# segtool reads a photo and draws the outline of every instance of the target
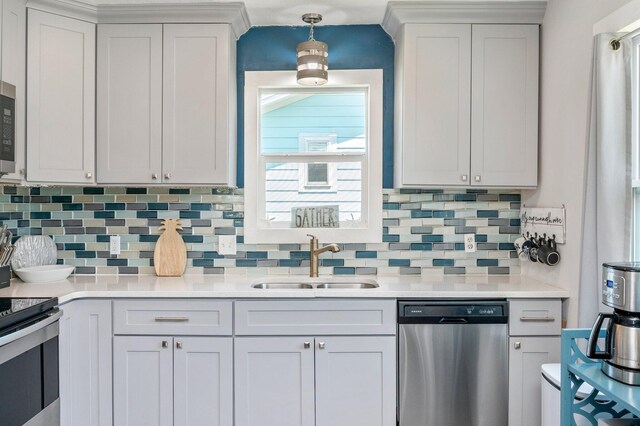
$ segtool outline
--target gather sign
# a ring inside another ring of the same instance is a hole
[[[291,228],[335,228],[339,227],[339,205],[327,205],[325,206],[301,207],[296,207],[292,208],[291,221]]]

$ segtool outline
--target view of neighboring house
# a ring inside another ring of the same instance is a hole
[[[264,93],[261,98],[261,144],[263,154],[274,154],[291,153],[306,154],[305,158],[291,162],[271,162],[266,164],[266,214],[268,220],[287,222],[291,221],[291,209],[295,207],[338,205],[340,222],[360,220],[362,187],[361,162],[340,162],[340,152],[366,153],[366,107],[366,94],[363,90],[317,94],[291,93]],[[326,156],[333,153],[333,158]],[[317,158],[318,153],[324,157]]]

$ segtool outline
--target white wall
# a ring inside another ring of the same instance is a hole
[[[539,188],[534,191],[523,191],[523,204],[528,205],[546,207],[565,205],[567,210],[567,243],[560,246],[562,259],[559,265],[552,268],[523,261],[523,274],[532,276],[567,289],[571,292],[566,314],[569,328],[577,326],[577,316],[584,192],[590,80],[594,24],[625,4],[630,0],[549,0],[541,34],[541,54],[540,153]]]

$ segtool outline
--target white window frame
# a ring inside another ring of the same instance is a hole
[[[632,48],[631,61],[632,61],[631,72],[632,107],[631,111],[632,137],[632,178],[633,200],[633,236],[632,251],[631,255],[633,260],[640,260],[640,169],[639,171],[640,162],[638,157],[640,154],[640,36],[634,36],[631,41]]]
[[[334,163],[328,163],[327,174],[327,184],[314,184],[308,182],[308,171],[307,164],[299,169],[299,192],[320,192],[324,193],[331,192],[336,192],[336,175],[337,171]],[[333,133],[301,133],[298,135],[299,141],[299,152],[309,152],[308,149],[309,142],[326,142],[326,148],[325,152],[332,153],[336,157],[340,155],[336,150],[337,142],[337,134]]]
[[[334,70],[330,72],[329,82],[318,88],[306,89],[296,83],[296,71],[245,71],[244,115],[245,128],[244,149],[245,202],[244,235],[245,242],[250,244],[267,243],[299,243],[308,242],[309,238],[306,234],[315,234],[321,241],[341,243],[353,242],[368,243],[382,243],[382,137],[383,107],[383,75],[380,69],[372,70]],[[311,156],[300,153],[282,154],[282,162],[294,162],[315,160],[324,154],[331,161],[351,162],[356,156],[362,163],[362,194],[360,226],[335,228],[291,228],[271,227],[264,217],[265,199],[265,181],[262,171],[264,166],[260,149],[260,91],[264,89],[289,89],[313,91],[352,88],[366,88],[368,103],[368,116],[366,120],[367,149],[366,153],[315,154]]]

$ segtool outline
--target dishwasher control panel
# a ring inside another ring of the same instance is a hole
[[[508,303],[505,301],[450,301],[433,302],[417,301],[398,301],[398,323],[438,323],[445,324],[450,323],[454,324],[477,323],[508,323]]]

